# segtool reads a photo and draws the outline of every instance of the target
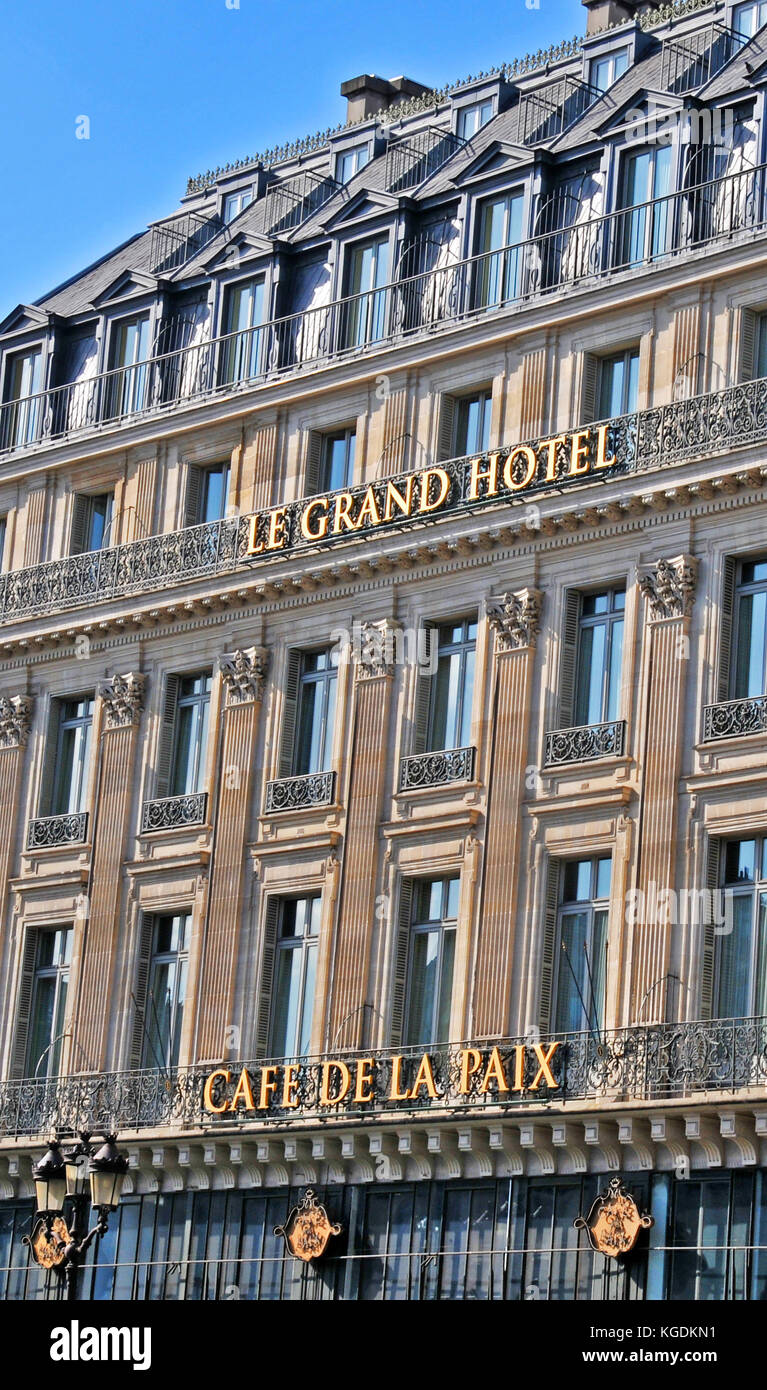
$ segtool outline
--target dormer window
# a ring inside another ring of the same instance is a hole
[[[108,419],[142,410],[144,406],[147,384],[147,359],[149,351],[149,315],[143,315],[132,319],[121,321],[114,330],[111,352],[111,371],[108,379],[107,400]]]
[[[767,0],[748,0],[748,3],[739,4],[734,7],[732,14],[732,28],[735,33],[750,39],[767,21]]]
[[[591,62],[589,74],[590,85],[600,92],[605,92],[628,68],[628,49],[624,48],[598,57]]]
[[[4,426],[0,443],[5,447],[18,447],[34,441],[38,437],[42,418],[42,403],[38,394],[41,388],[42,366],[42,352],[39,346],[12,357],[9,362],[5,398],[9,404],[3,414]]]
[[[223,219],[225,223],[231,222],[247,207],[251,204],[253,196],[252,188],[246,188],[227,195],[224,200],[223,207]]]
[[[492,100],[488,99],[460,107],[458,112],[456,129],[459,137],[468,140],[490,121],[493,115],[493,105]]]
[[[338,154],[336,162],[336,179],[338,183],[346,185],[370,160],[370,147],[367,142],[352,147]]]

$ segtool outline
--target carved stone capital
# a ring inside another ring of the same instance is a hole
[[[228,707],[260,702],[263,698],[269,661],[268,649],[254,646],[246,649],[238,649],[220,658],[219,666],[226,692],[226,703]]]
[[[650,616],[653,621],[690,616],[692,609],[696,584],[697,560],[688,555],[681,555],[670,560],[659,559],[652,570],[640,578],[640,588],[650,605]]]
[[[355,679],[360,680],[389,676],[393,673],[395,661],[395,631],[388,619],[379,623],[365,622],[354,625],[352,646],[354,663]]]
[[[0,697],[0,748],[24,747],[27,743],[30,730],[33,701],[32,697],[19,695],[11,697]]]
[[[540,628],[540,618],[542,595],[538,589],[527,588],[516,592],[508,592],[488,602],[487,612],[490,623],[496,633],[496,651],[515,650],[535,646]]]
[[[100,693],[104,706],[104,727],[108,730],[133,726],[139,723],[144,705],[145,676],[141,673],[129,672],[123,674],[115,674],[101,686]]]

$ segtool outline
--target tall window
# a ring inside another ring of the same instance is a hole
[[[732,27],[734,32],[750,39],[767,21],[767,0],[749,0],[749,3],[741,4],[734,7],[732,18]]]
[[[590,85],[601,92],[605,92],[628,68],[628,49],[622,49],[615,52],[596,58],[590,65],[589,77]]]
[[[369,162],[370,154],[370,148],[368,143],[362,143],[340,153],[337,158],[336,165],[336,181],[344,185]]]
[[[337,669],[331,649],[320,651],[303,653],[301,657],[298,696],[297,736],[295,741],[293,771],[296,776],[329,771],[332,749],[337,683]]]
[[[673,153],[672,146],[657,145],[628,155],[624,161],[621,206],[624,210],[616,220],[619,235],[616,249],[619,264],[632,264],[659,256],[669,248],[673,217],[669,195]]]
[[[611,857],[566,861],[560,870],[560,905],[558,919],[558,945],[554,1010],[555,1032],[570,1032],[602,1028],[604,1014],[605,963],[611,871]]]
[[[58,1075],[61,1056],[62,1036],[65,1026],[66,1006],[72,945],[72,928],[38,931],[26,1065],[25,1071],[27,1076],[49,1077]]]
[[[477,307],[492,307],[519,296],[522,288],[522,249],[520,245],[522,229],[523,194],[517,193],[491,200],[484,204],[481,211],[479,249],[482,254],[477,266]]]
[[[230,468],[228,463],[222,463],[205,467],[190,466],[184,520],[186,526],[192,526],[219,520],[225,516],[228,496]]]
[[[203,673],[184,677],[180,680],[176,714],[175,735],[170,784],[170,795],[187,795],[203,790],[204,782],[210,706],[211,676]]]
[[[1,443],[17,447],[39,438],[43,415],[42,402],[38,395],[42,385],[42,350],[37,347],[28,351],[15,355],[10,361],[5,395],[7,404],[3,416],[6,422]]]
[[[749,698],[767,692],[767,559],[741,562],[735,598],[735,666],[733,676],[732,698]]]
[[[222,346],[221,377],[226,384],[249,379],[257,375],[262,369],[260,346],[261,335],[258,325],[262,324],[264,307],[264,283],[262,279],[254,279],[230,286],[227,292],[224,320],[224,333],[227,339]]]
[[[417,884],[414,894],[410,936],[410,964],[408,981],[406,1044],[426,1046],[449,1040],[450,1020],[459,890],[459,879],[455,877],[425,881]]]
[[[58,716],[56,734],[57,740],[50,811],[52,815],[74,814],[85,810],[90,755],[93,712],[93,698],[84,697],[78,700],[69,700],[62,702],[57,707]]]
[[[582,595],[579,625],[576,686],[574,717],[577,726],[595,724],[615,720],[618,716],[624,628],[625,590],[616,588]]]
[[[767,839],[757,838],[725,842],[723,846],[722,884],[726,903],[725,930],[716,935],[715,1016],[721,1018],[748,1017],[767,1013]]]
[[[225,223],[229,223],[251,204],[253,195],[252,188],[246,188],[230,194],[225,197],[223,207],[223,219]]]
[[[112,542],[111,525],[113,514],[114,495],[110,493],[95,495],[77,495],[74,500],[70,553],[75,554],[99,550]]]
[[[346,274],[345,293],[348,299],[343,308],[343,325],[342,342],[345,347],[358,346],[381,339],[386,331],[387,307],[385,287],[388,279],[389,243],[388,236],[351,247],[348,256]]]
[[[457,121],[457,133],[460,138],[468,140],[474,135],[493,117],[493,105],[492,100],[486,100],[461,107],[458,112]]]
[[[190,913],[158,916],[154,924],[149,986],[145,1013],[144,1066],[161,1068],[174,1067],[178,1064],[183,1016],[187,985],[190,920]]]
[[[149,353],[149,315],[119,322],[113,330],[111,353],[111,372],[108,379],[107,400],[109,417],[127,414],[143,409],[146,403],[147,387],[147,360]]]
[[[277,941],[276,980],[270,1035],[270,1055],[277,1057],[307,1056],[310,1046],[321,910],[321,898],[317,896],[303,899],[287,899],[281,902]]]
[[[639,362],[639,349],[631,348],[622,352],[601,359],[599,366],[599,382],[598,415],[599,419],[606,419],[636,411],[638,398]]]
[[[476,619],[468,619],[458,623],[441,626],[438,631],[438,665],[432,682],[428,738],[428,746],[430,751],[466,747],[470,738],[477,627]]]
[[[474,396],[459,398],[456,402],[456,419],[454,447],[456,456],[486,452],[489,446],[492,398],[490,391],[483,391]]]
[[[354,473],[356,438],[356,431],[353,427],[324,436],[322,443],[323,454],[320,483],[320,491],[332,491],[352,486],[354,479]]]

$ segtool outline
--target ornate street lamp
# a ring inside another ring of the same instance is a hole
[[[62,1156],[59,1143],[52,1141],[46,1154],[33,1168],[37,1200],[37,1220],[32,1236],[23,1238],[36,1262],[45,1269],[55,1269],[66,1281],[68,1299],[77,1299],[77,1272],[93,1240],[102,1237],[108,1229],[109,1214],[118,1208],[129,1161],[116,1149],[116,1135],[106,1135],[103,1145],[94,1153],[89,1141],[91,1136],[83,1131],[78,1142]],[[82,1237],[88,1204],[97,1215],[96,1223]],[[70,1200],[72,1207],[71,1223],[68,1228],[63,1216],[64,1199]]]

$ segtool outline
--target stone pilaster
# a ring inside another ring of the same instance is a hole
[[[525,767],[529,739],[532,677],[541,605],[541,593],[531,588],[503,595],[488,605],[488,616],[495,633],[495,671],[487,823],[474,996],[470,1031],[477,1037],[503,1035],[508,1029],[521,846],[521,811],[525,788]]]
[[[99,1070],[107,1066],[109,1011],[117,949],[122,927],[123,864],[131,810],[137,734],[143,707],[145,677],[139,673],[131,672],[109,678],[100,689],[101,709],[99,759],[96,795],[91,832],[92,842],[91,896],[87,908],[84,940],[82,944],[77,1003],[73,1015],[76,1046],[70,1050],[75,1070]]]
[[[642,773],[638,842],[640,855],[637,885],[647,910],[633,928],[630,1012],[629,1022],[654,1022],[663,1020],[666,993],[662,983],[670,965],[671,928],[657,911],[657,903],[665,901],[665,891],[676,887],[677,819],[679,778],[682,764],[682,737],[685,684],[689,663],[689,627],[695,588],[696,560],[684,554],[669,561],[662,559],[639,582],[648,603],[646,670],[648,674],[645,732],[640,756]]]
[[[389,741],[387,735],[393,675],[387,625],[366,624],[362,626],[361,639],[354,654],[354,692],[353,696],[351,770],[340,901],[331,980],[331,997],[324,1010],[329,1020],[327,1044],[354,1048],[362,1044],[373,929],[379,853],[378,829],[381,816]]]
[[[33,703],[31,697],[19,695],[0,699],[0,905],[0,962],[5,956],[5,940],[8,879],[12,876],[13,850],[16,836],[24,755],[30,731]]]
[[[268,668],[268,652],[263,648],[239,649],[219,660],[224,692],[221,774],[215,817],[215,858],[209,892],[207,926],[202,949],[199,984],[194,993],[201,1001],[196,1057],[218,1060],[225,1052],[226,1029],[233,1024],[235,1009],[235,981],[242,923],[242,880],[255,766],[257,728]]]

